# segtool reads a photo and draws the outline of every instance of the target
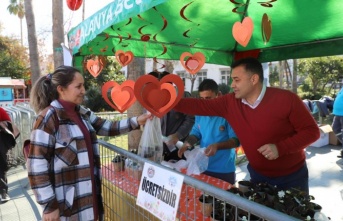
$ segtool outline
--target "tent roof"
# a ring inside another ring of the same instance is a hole
[[[20,89],[22,89],[26,88],[26,86],[23,79],[16,79],[6,78],[2,78],[0,81],[0,87],[12,87]]]
[[[341,19],[343,12],[343,1],[301,0],[194,0],[145,0],[137,6],[134,0],[126,5],[121,1],[114,1],[68,32],[69,46],[73,51],[73,56],[96,55],[102,55],[113,56],[117,50],[130,51],[137,57],[145,57],[161,59],[171,59],[178,60],[183,52],[201,52],[205,55],[207,63],[230,65],[236,56],[240,56],[245,53],[249,54],[256,49],[259,54],[258,58],[261,62],[274,61],[296,58],[314,57],[343,54],[343,23]],[[235,22],[241,22],[245,16],[249,16],[253,20],[254,27],[251,39],[246,47],[239,45],[235,40],[232,33],[232,28]],[[271,35],[269,42],[263,41],[263,33],[262,18],[265,13],[271,21]]]

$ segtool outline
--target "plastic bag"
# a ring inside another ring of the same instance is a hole
[[[204,152],[206,148],[202,148],[196,147],[194,149],[190,151],[186,151],[184,154],[186,160],[180,160],[176,162],[170,162],[162,161],[162,163],[161,164],[174,169],[181,171],[181,169],[187,168],[186,174],[189,175],[193,174],[198,175],[207,170],[209,159],[204,153]]]
[[[163,146],[161,127],[160,119],[154,116],[152,120],[148,119],[144,127],[143,131],[139,145],[138,151],[138,155],[158,163],[162,162]]]
[[[186,158],[189,163],[188,165],[186,174],[189,175],[193,174],[198,175],[207,170],[209,159],[205,154],[204,152],[206,148],[195,148],[191,151],[186,151],[184,154]]]

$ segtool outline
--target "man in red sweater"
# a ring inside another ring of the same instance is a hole
[[[247,167],[249,171],[252,183],[266,182],[281,189],[298,188],[308,193],[308,171],[304,149],[319,138],[320,132],[318,127],[315,121],[306,108],[302,101],[297,95],[290,91],[276,88],[266,87],[263,83],[263,69],[261,63],[257,60],[253,58],[245,58],[235,62],[232,66],[232,76],[233,81],[231,85],[234,92],[214,99],[204,99],[184,98],[176,105],[175,110],[189,114],[196,115],[219,116],[225,118],[233,128],[241,143],[249,163]]]

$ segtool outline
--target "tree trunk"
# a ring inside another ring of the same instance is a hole
[[[192,94],[194,89],[194,86],[195,78],[191,78],[191,89],[190,93]]]
[[[286,81],[287,89],[289,90],[291,86],[291,73],[288,62],[286,59],[284,62],[284,68],[286,76]]]
[[[53,36],[53,49],[54,65],[54,69],[64,64],[63,59],[63,52],[62,48],[61,43],[64,43],[64,39],[63,20],[63,1],[59,0],[53,0],[52,3],[52,8],[53,26],[52,30]]]
[[[297,74],[298,76],[297,71],[297,59],[293,59],[293,70],[292,85],[292,91],[297,94]]]
[[[143,58],[136,58],[128,65],[127,69],[128,75],[128,79],[136,81],[139,77],[145,74],[145,59]],[[128,133],[128,148],[129,150],[136,149],[138,150],[138,148],[142,132],[141,130],[134,130]],[[127,114],[128,112],[128,117],[132,117],[141,115],[143,112],[143,108],[139,102],[136,102],[128,109]]]
[[[28,40],[29,48],[30,65],[31,73],[31,79],[32,85],[37,81],[41,74],[40,73],[40,68],[38,50],[36,33],[35,24],[35,19],[33,11],[32,0],[25,0],[24,2],[26,23],[27,23]]]
[[[21,42],[21,46],[23,46],[23,25],[22,22],[23,24],[23,20],[21,17],[20,19],[20,30]]]
[[[282,88],[283,88],[283,81],[284,73],[283,64],[282,66],[283,62],[284,61],[279,61],[279,87]]]

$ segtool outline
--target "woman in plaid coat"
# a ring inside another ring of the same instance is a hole
[[[110,121],[99,118],[91,111],[81,106],[85,94],[84,79],[78,70],[68,66],[61,66],[52,73],[42,77],[37,81],[32,90],[30,99],[31,105],[38,114],[31,133],[31,141],[29,154],[27,162],[28,174],[31,187],[35,195],[37,202],[43,206],[42,220],[103,220],[103,210],[101,194],[101,179],[99,150],[96,135],[107,136],[113,136],[131,131],[139,128],[139,125],[143,125],[150,116],[146,113],[140,116],[119,121]]]

